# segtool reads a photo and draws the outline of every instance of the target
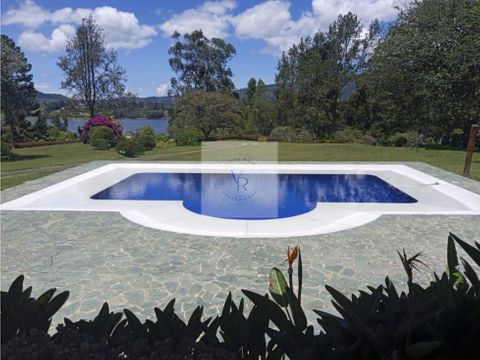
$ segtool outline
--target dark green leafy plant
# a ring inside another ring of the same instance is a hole
[[[41,295],[36,299],[30,296],[32,291],[32,287],[28,287],[24,291],[23,286],[24,276],[21,275],[14,280],[7,292],[1,291],[1,339],[2,343],[14,337],[26,335],[33,329],[37,329],[41,331],[47,332],[49,328],[54,314],[61,308],[68,298],[69,292],[65,291],[54,297],[56,289],[52,288]]]
[[[116,147],[117,152],[127,157],[134,157],[134,156],[142,154],[144,151],[143,145],[137,141],[138,140],[134,137],[121,137],[118,142],[117,146]]]
[[[11,145],[2,140],[1,139],[0,144],[1,148],[0,149],[1,160],[4,161],[8,160],[12,160],[16,158],[17,156],[12,150],[12,149]]]
[[[117,142],[117,138],[115,134],[113,129],[107,126],[93,126],[89,131],[89,136],[90,142],[93,147],[97,149],[103,150],[104,149],[113,147]]]
[[[172,299],[164,309],[154,308],[156,318],[155,322],[147,319],[145,322],[148,338],[152,341],[162,340],[167,338],[171,339],[174,348],[179,344],[182,339],[186,338],[196,340],[204,331],[211,318],[209,318],[202,322],[203,307],[198,306],[193,312],[186,323],[180,319],[174,310],[175,299]]]
[[[95,148],[97,150],[107,150],[111,148],[112,147],[108,140],[100,138],[91,138],[90,143],[94,149]]]
[[[144,126],[135,133],[136,142],[137,141],[141,144],[145,150],[152,150],[156,145],[156,138],[155,133],[152,127],[148,126]]]
[[[176,131],[174,137],[177,146],[194,146],[200,144],[202,137],[201,133],[197,130],[192,128],[187,128]]]
[[[93,320],[87,321],[83,319],[76,322],[73,322],[67,318],[64,319],[64,327],[92,336],[94,339],[99,340],[105,339],[116,336],[115,330],[118,334],[118,332],[125,328],[126,320],[122,320],[122,313],[109,312],[109,308],[108,303],[104,303],[98,315]]]

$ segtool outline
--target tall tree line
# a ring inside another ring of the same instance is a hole
[[[400,132],[414,131],[448,144],[453,132],[466,134],[471,124],[480,120],[480,0],[424,0],[415,2],[399,12],[396,22],[386,30],[376,21],[364,32],[357,17],[353,14],[340,15],[326,32],[319,32],[311,38],[303,39],[282,56],[279,62],[276,78],[278,101],[277,124],[305,128],[318,137],[328,137],[344,127],[353,127],[363,131],[369,131],[378,136],[386,136]]]
[[[378,37],[379,29],[378,21],[373,22],[365,35],[363,29],[357,16],[351,13],[340,16],[332,23],[327,31],[317,33],[311,38],[302,39],[298,45],[294,45],[279,61],[276,81],[282,117],[279,122],[282,125],[302,126],[306,128],[314,135],[318,137],[328,137],[338,130],[341,125],[341,112],[342,90],[355,80],[365,69],[367,55]]]

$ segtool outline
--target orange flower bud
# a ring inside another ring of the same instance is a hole
[[[290,246],[288,246],[287,256],[290,267],[296,259],[298,255],[298,246],[294,246],[291,250]]]

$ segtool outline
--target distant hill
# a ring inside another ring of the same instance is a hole
[[[274,99],[275,97],[276,84],[270,84],[266,86],[270,94],[271,99]],[[247,90],[247,88],[242,88],[238,89],[235,89],[234,92],[238,94],[240,98],[242,98],[246,96],[245,94]]]
[[[340,99],[341,101],[345,101],[349,99],[357,89],[356,83],[353,81],[349,81],[341,90],[340,95]],[[270,94],[270,98],[275,99],[276,84],[270,84],[266,86]],[[244,98],[247,88],[242,88],[240,89],[234,90],[234,92],[238,93],[240,98]]]
[[[36,100],[39,102],[52,102],[65,101],[69,100],[69,97],[60,94],[48,93],[44,93],[36,90]],[[166,96],[151,96],[149,97],[138,97],[137,100],[141,102],[150,103],[157,103],[165,105],[169,105],[174,104],[174,98]]]
[[[150,96],[148,97],[138,97],[137,100],[141,102],[148,103],[156,103],[164,105],[171,105],[175,103],[175,98],[166,96]],[[50,102],[65,101],[70,98],[60,94],[44,93],[37,91],[36,98],[38,102]],[[351,96],[356,90],[356,86],[355,82],[348,82],[344,87],[341,92],[340,97],[341,100],[348,100]],[[274,84],[266,85],[272,99],[274,99],[275,95],[276,85]],[[247,88],[241,88],[233,91],[238,93],[240,98],[244,98]]]
[[[142,97],[144,98],[139,97],[138,100],[147,103],[159,103],[165,105],[171,105],[175,103],[174,97],[164,96],[151,96],[147,97]]]
[[[60,94],[46,93],[41,92],[37,90],[36,93],[36,100],[39,102],[48,102],[61,101],[65,101],[69,100],[69,98],[65,96]]]

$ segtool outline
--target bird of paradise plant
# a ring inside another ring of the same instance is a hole
[[[282,271],[275,267],[273,267],[269,275],[269,291],[272,297],[277,304],[284,308],[288,318],[299,330],[304,330],[307,325],[306,317],[301,306],[301,293],[303,282],[303,268],[300,248],[298,245],[291,248],[289,246],[287,250],[287,255],[288,269],[287,271],[289,280],[288,285]],[[297,271],[297,293],[295,296],[293,280],[293,265],[298,256]]]

